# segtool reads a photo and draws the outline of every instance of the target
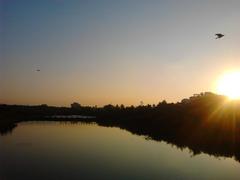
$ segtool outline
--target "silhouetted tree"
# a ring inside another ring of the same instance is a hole
[[[79,103],[75,102],[71,104],[71,108],[76,109],[80,109],[81,107],[81,105]]]

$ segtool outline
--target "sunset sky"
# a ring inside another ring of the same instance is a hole
[[[0,0],[0,103],[15,104],[45,104],[61,106],[66,106],[75,101],[83,105],[93,105],[114,104],[137,105],[141,102],[153,104],[165,99],[169,102],[176,102],[195,93],[207,91],[215,91],[216,80],[226,71],[240,69],[240,0],[234,0],[141,0],[87,0],[83,1],[77,0]],[[214,33],[222,33],[226,35],[223,39],[215,40]],[[40,68],[40,72],[35,71]]]

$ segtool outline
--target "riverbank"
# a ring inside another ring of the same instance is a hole
[[[112,127],[118,127],[129,131],[138,135],[143,135],[150,139],[158,141],[164,141],[175,145],[180,148],[189,148],[195,155],[203,152],[215,156],[233,157],[240,162],[240,107],[239,102],[228,101],[225,97],[216,95],[211,93],[205,93],[185,99],[179,103],[168,103],[164,101],[155,106],[151,105],[139,106],[135,107],[131,106],[130,107],[107,105],[101,108],[76,106],[70,108],[64,107],[49,107],[45,105],[37,106],[18,106],[0,105],[0,125],[2,134],[11,131],[18,122],[27,121],[51,121],[88,122],[94,122],[101,126]],[[56,118],[58,117],[76,117],[74,118]],[[87,117],[95,117],[93,118],[85,118]],[[7,127],[4,130],[3,126]]]

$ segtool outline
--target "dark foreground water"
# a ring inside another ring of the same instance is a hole
[[[27,180],[64,179],[68,180],[75,179],[163,179],[240,179],[240,163],[230,158],[217,158],[204,154],[192,156],[188,149],[179,149],[164,142],[159,142],[148,140],[141,136],[134,135],[124,130],[117,128],[113,128],[101,127],[94,124],[85,124],[79,123],[75,124],[52,122],[28,122],[21,123],[13,130],[11,134],[0,136],[0,180],[11,180],[20,179]]]

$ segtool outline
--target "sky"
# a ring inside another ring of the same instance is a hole
[[[239,23],[240,11],[240,0],[234,0],[138,0],[83,0],[0,0],[0,103],[13,104],[44,104],[62,106],[68,106],[73,102],[78,102],[83,105],[95,105],[114,104],[137,105],[142,101],[146,104],[155,104],[165,99],[169,102],[177,102],[196,93],[208,91],[215,92],[215,81],[226,71],[240,69],[240,27]],[[226,34],[224,38],[215,41],[214,33],[220,33]]]

